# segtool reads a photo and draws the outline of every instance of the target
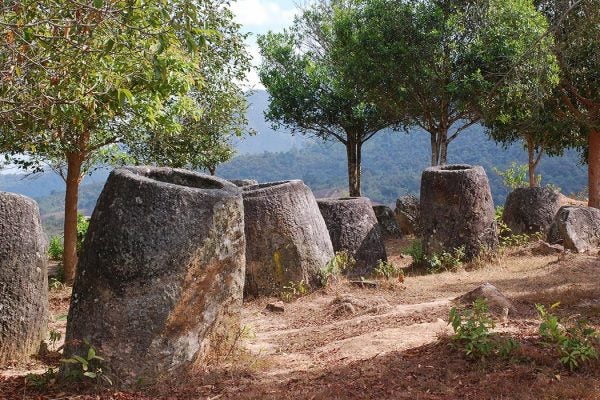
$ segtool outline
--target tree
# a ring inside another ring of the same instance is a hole
[[[350,196],[361,196],[361,167],[362,145],[379,131],[391,124],[380,110],[367,100],[364,92],[350,83],[343,77],[332,58],[332,47],[334,39],[330,28],[332,13],[329,3],[323,2],[305,10],[289,30],[279,33],[269,33],[259,37],[258,42],[263,59],[260,69],[260,78],[269,93],[270,101],[266,116],[276,130],[280,125],[291,129],[292,133],[311,134],[325,140],[337,140],[346,146]]]
[[[174,0],[167,2],[160,0],[113,1],[97,0],[23,0],[19,1],[4,1],[0,7],[0,36],[4,38],[0,55],[0,149],[12,154],[25,154],[24,164],[43,158],[64,168],[66,185],[63,265],[67,281],[73,281],[76,263],[76,232],[78,188],[88,166],[100,158],[111,159],[123,149],[133,148],[146,138],[143,133],[150,129],[175,138],[181,131],[181,115],[197,120],[202,114],[191,93],[202,88],[205,77],[202,65],[211,61],[211,43],[216,43],[223,37],[222,26],[233,26],[227,0],[202,1]]]
[[[550,50],[551,41],[543,37],[547,27],[546,21],[528,1],[515,0],[463,1],[437,0],[358,0],[359,8],[340,7],[335,15],[336,59],[342,60],[346,77],[367,92],[370,100],[390,114],[408,115],[408,124],[422,128],[431,135],[431,165],[446,164],[448,145],[463,131],[481,120],[484,115],[491,116],[490,110],[497,106],[498,98],[510,98],[511,103],[526,98],[531,92],[552,84],[556,79],[557,69]]]
[[[570,145],[582,149],[588,164],[589,206],[600,209],[600,49],[600,0],[548,0],[540,2],[540,7],[550,20],[556,44],[555,50],[561,70],[560,97],[563,108],[563,117],[572,119],[580,128],[578,135],[571,138]]]

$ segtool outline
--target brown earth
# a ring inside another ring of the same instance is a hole
[[[266,311],[266,304],[278,299],[261,299],[245,303],[238,348],[206,370],[185,378],[171,387],[152,387],[136,393],[115,392],[106,387],[90,385],[77,386],[54,383],[40,390],[25,382],[24,375],[31,372],[40,373],[58,364],[56,353],[33,365],[20,366],[0,371],[0,399],[67,399],[152,399],[156,398],[233,399],[600,399],[600,363],[596,362],[573,372],[561,366],[552,349],[541,345],[538,333],[539,321],[534,309],[535,302],[548,306],[561,301],[557,313],[564,318],[574,316],[587,318],[596,329],[600,329],[600,258],[596,255],[532,256],[530,246],[507,251],[495,260],[476,267],[431,275],[408,268],[412,260],[399,252],[410,244],[408,239],[387,242],[390,260],[407,269],[405,280],[378,280],[379,288],[362,289],[340,280],[319,291],[285,304],[285,313]],[[494,357],[481,361],[472,361],[451,343],[447,318],[452,299],[486,282],[491,283],[512,300],[519,311],[518,316],[497,324],[498,330],[519,340],[521,347],[510,360]],[[52,291],[51,300],[52,320],[50,328],[64,333],[65,322],[61,317],[67,313],[69,289]],[[49,350],[55,350],[61,343],[55,343]]]

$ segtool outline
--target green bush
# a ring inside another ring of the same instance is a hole
[[[545,342],[556,349],[561,363],[572,371],[577,369],[583,364],[588,363],[592,360],[598,360],[598,353],[596,347],[600,337],[598,333],[584,320],[578,320],[574,322],[566,321],[560,321],[557,316],[547,311],[543,305],[536,304],[536,308],[542,321],[539,328],[540,335]],[[557,309],[559,302],[551,306],[551,309]]]
[[[355,266],[356,262],[352,255],[345,251],[337,251],[335,255],[327,264],[324,270],[320,271],[320,277],[321,283],[324,287],[333,280],[337,279],[340,275],[346,271],[352,270]]]
[[[379,260],[378,265],[374,269],[374,274],[379,277],[385,278],[387,280],[394,278],[403,277],[404,275],[403,270],[393,263]]]
[[[423,246],[420,240],[414,240],[408,248],[402,251],[403,254],[411,256],[415,265],[422,265],[426,259],[424,251]]]
[[[492,316],[489,312],[489,308],[485,299],[479,298],[473,302],[471,309],[461,310],[455,307],[451,308],[449,315],[449,323],[452,327],[454,332],[452,339],[465,353],[469,358],[481,360],[493,354],[497,354],[504,357],[508,357],[520,345],[513,338],[503,339],[491,331],[495,326]]]
[[[460,248],[455,248],[452,252],[444,251],[439,254],[434,254],[429,257],[425,257],[427,268],[428,273],[436,273],[444,271],[453,270],[462,266],[463,261],[465,257],[465,246],[458,247]]]
[[[51,237],[48,249],[48,254],[51,260],[58,261],[62,260],[64,249],[63,242],[61,237],[57,235]]]
[[[87,347],[87,352],[85,356],[73,355],[72,357],[65,359],[61,359],[60,362],[65,365],[66,377],[71,379],[78,380],[85,379],[83,378],[91,379],[99,383],[107,383],[112,386],[112,381],[105,371],[105,360],[97,354],[96,348],[88,341],[84,339],[84,343]]]
[[[87,218],[82,214],[78,212],[77,221],[77,253],[79,254],[81,251],[86,234],[89,226],[89,222]]]

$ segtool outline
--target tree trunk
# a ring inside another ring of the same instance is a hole
[[[349,187],[349,196],[353,197],[357,197],[361,196],[360,183],[360,151],[361,143],[353,139],[350,139],[346,142],[348,171]]]
[[[588,161],[589,197],[588,206],[600,209],[600,132],[596,129],[592,129],[588,136]]]
[[[439,137],[439,144],[440,142],[439,149],[440,154],[439,159],[439,165],[443,165],[447,164],[448,144],[448,139],[447,137],[448,133],[447,129],[441,129],[438,133]]]
[[[527,139],[528,162],[529,184],[530,187],[536,187],[537,185],[535,173],[536,164],[535,155],[535,150],[533,141],[529,136]]]
[[[65,202],[64,225],[64,243],[63,264],[66,283],[72,284],[75,275],[77,260],[77,225],[78,203],[78,192],[81,179],[81,171],[84,155],[80,153],[67,153],[67,168],[66,189]]]
[[[437,166],[439,163],[439,149],[437,139],[437,135],[434,133],[430,132],[431,150],[431,166]]]

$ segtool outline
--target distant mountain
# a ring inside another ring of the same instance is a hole
[[[239,155],[217,169],[217,174],[226,178],[252,178],[263,182],[287,179],[302,179],[309,185],[318,197],[339,196],[347,194],[346,154],[343,145],[337,142],[324,142],[291,135],[286,130],[274,131],[264,119],[263,113],[268,103],[268,94],[262,90],[251,95],[248,116],[250,127],[259,133],[254,136],[245,138],[237,144]],[[363,152],[362,185],[364,194],[378,203],[393,204],[398,196],[409,193],[418,194],[422,170],[428,166],[430,161],[429,135],[415,130],[410,134],[386,131],[379,133],[364,145]],[[507,194],[499,176],[493,172],[493,168],[506,169],[512,161],[526,163],[526,154],[521,145],[516,144],[505,149],[489,140],[480,126],[476,126],[462,133],[449,147],[449,162],[481,165],[486,169],[496,204],[502,204]],[[40,176],[29,177],[12,174],[0,174],[0,190],[21,193],[36,199],[39,203],[46,229],[53,234],[59,233],[62,225],[62,213],[64,201],[64,181],[53,173],[47,173]],[[538,172],[542,174],[544,184],[551,183],[559,187],[567,194],[580,191],[586,187],[587,168],[579,163],[579,155],[573,151],[567,151],[564,156],[553,158],[544,157]],[[85,178],[81,188],[79,208],[86,214],[91,214],[109,171],[99,171]]]

